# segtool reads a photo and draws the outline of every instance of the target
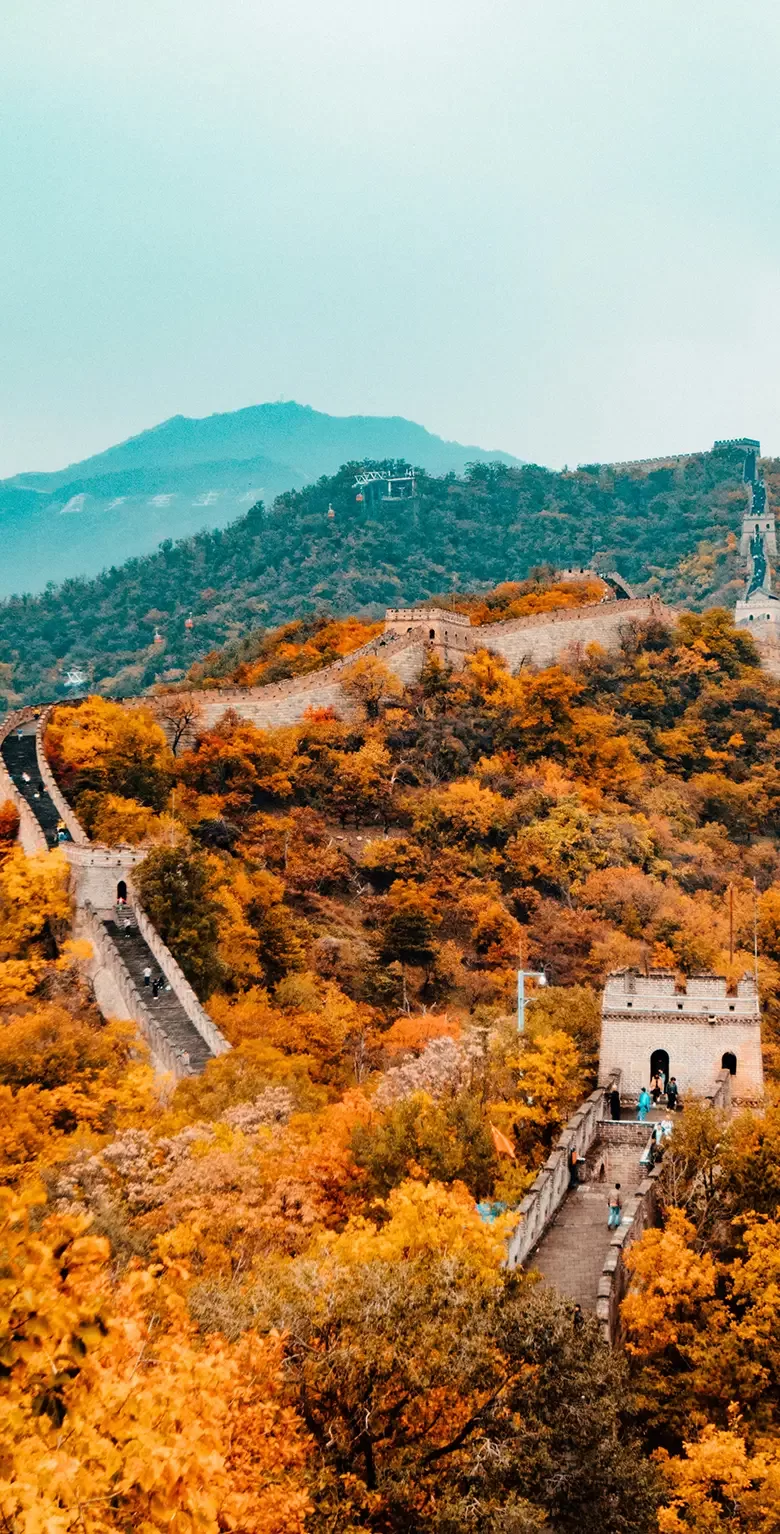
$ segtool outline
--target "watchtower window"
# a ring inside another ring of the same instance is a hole
[[[735,1053],[728,1051],[723,1054],[721,1064],[722,1069],[726,1069],[733,1077],[737,1072],[737,1061]]]
[[[435,635],[435,631],[432,627],[429,631],[429,639],[433,640],[437,636]]]

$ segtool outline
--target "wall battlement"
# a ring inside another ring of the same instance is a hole
[[[473,627],[468,615],[426,606],[387,610],[385,633],[328,667],[277,683],[255,687],[205,688],[197,692],[202,727],[211,728],[228,709],[264,729],[300,722],[308,710],[331,708],[344,719],[355,717],[355,705],[342,688],[344,673],[362,656],[373,655],[405,684],[416,682],[428,656],[435,653],[443,662],[461,666],[467,653],[485,647],[501,655],[513,670],[522,665],[548,666],[567,652],[583,652],[591,643],[612,651],[617,648],[630,623],[674,620],[675,613],[655,597],[609,599],[577,607],[532,614],[522,618]]]

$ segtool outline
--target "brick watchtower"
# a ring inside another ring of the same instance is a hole
[[[632,1097],[648,1084],[656,1068],[676,1077],[682,1095],[703,1096],[712,1089],[718,1071],[725,1068],[732,1074],[732,1097],[754,1099],[763,1095],[763,1080],[759,1002],[753,975],[745,975],[730,994],[725,977],[709,973],[689,976],[684,989],[678,988],[674,971],[652,970],[646,976],[631,968],[609,974],[603,991],[600,1060],[600,1080],[606,1083],[615,1067],[622,1071],[622,1090]]]
[[[385,634],[395,636],[415,634],[422,638],[431,651],[444,663],[460,664],[465,654],[474,648],[470,618],[466,614],[430,607],[413,607],[415,608],[387,609],[385,619]]]

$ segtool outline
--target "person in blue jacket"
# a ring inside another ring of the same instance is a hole
[[[638,1121],[643,1122],[651,1106],[651,1097],[647,1087],[642,1087],[638,1101]]]

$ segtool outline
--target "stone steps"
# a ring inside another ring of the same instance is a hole
[[[596,1313],[599,1284],[613,1233],[607,1226],[609,1190],[619,1181],[624,1205],[646,1174],[639,1160],[640,1151],[636,1145],[613,1144],[599,1138],[588,1152],[587,1166],[596,1173],[603,1162],[604,1180],[588,1181],[568,1192],[556,1215],[526,1264],[528,1269],[537,1271],[544,1281],[588,1311]]]
[[[144,986],[144,968],[149,967],[153,978],[161,974],[159,965],[132,918],[129,910],[125,919],[129,924],[129,930],[112,918],[103,918],[103,926],[112,939],[127,970],[154,1019],[174,1048],[184,1051],[188,1055],[191,1071],[199,1074],[213,1056],[208,1045],[195,1028],[173,990],[161,989],[158,996],[154,998],[151,985]]]

